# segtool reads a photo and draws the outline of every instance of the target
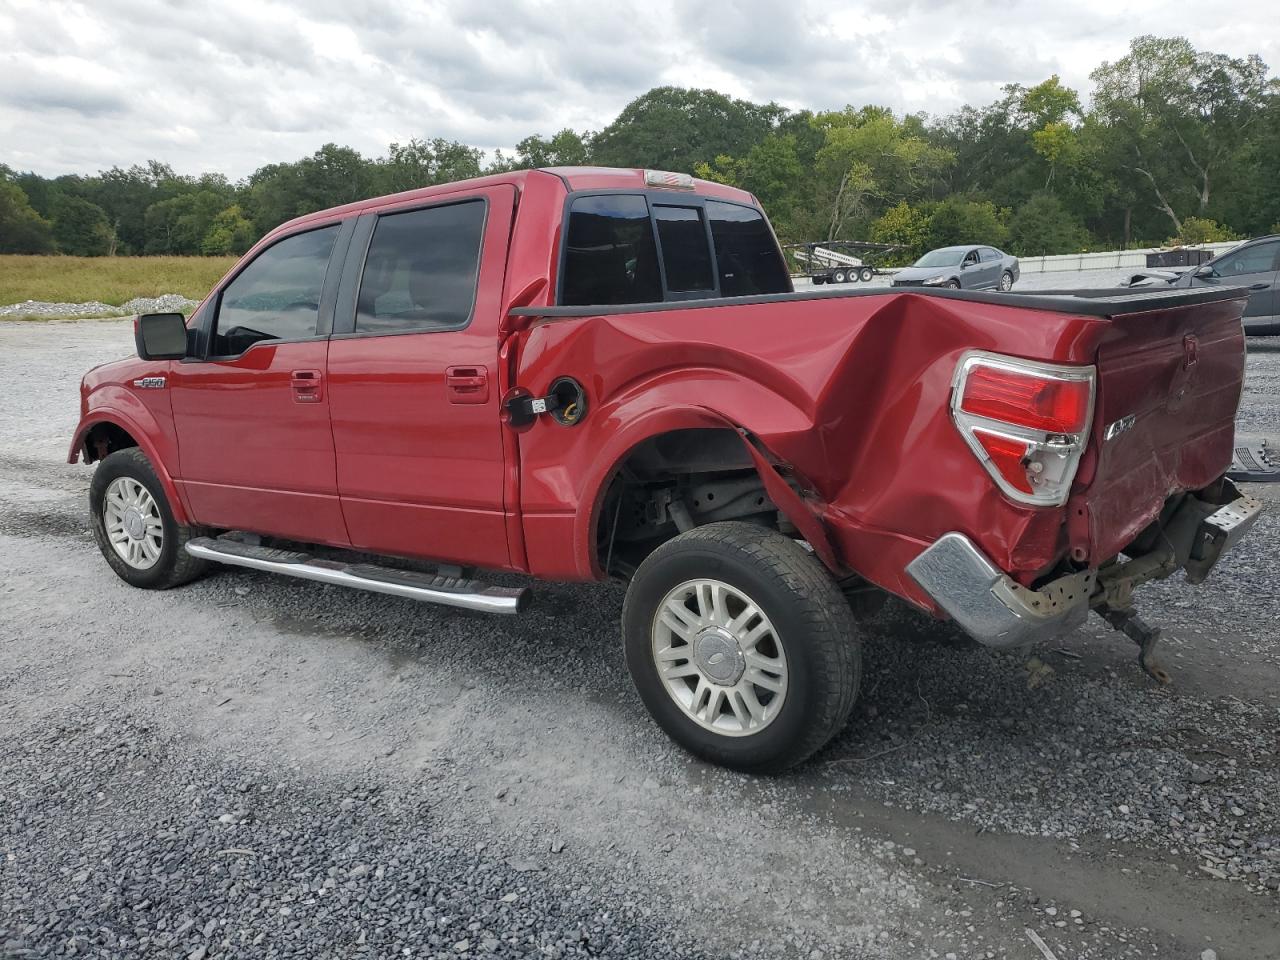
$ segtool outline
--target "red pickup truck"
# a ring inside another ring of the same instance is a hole
[[[89,492],[93,529],[108,564],[133,586],[165,589],[195,578],[213,561],[492,613],[521,612],[529,591],[479,582],[475,570],[515,571],[548,580],[628,580],[622,623],[628,666],[644,703],[672,738],[702,757],[744,770],[778,771],[816,752],[847,719],[859,684],[860,646],[854,611],[883,590],[961,626],[980,642],[1001,648],[1062,634],[1095,610],[1140,643],[1145,666],[1157,633],[1136,617],[1130,596],[1138,584],[1182,570],[1196,584],[1254,521],[1260,508],[1225,479],[1243,373],[1242,294],[1222,289],[1027,294],[871,289],[794,292],[771,226],[749,193],[660,171],[575,168],[516,172],[350,204],[292,220],[260,240],[193,313],[140,316],[135,329],[139,357],[95,368],[82,381],[82,413],[69,458],[99,462]]]

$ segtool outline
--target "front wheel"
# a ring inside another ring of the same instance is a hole
[[[122,579],[134,586],[149,589],[166,589],[190,581],[205,572],[209,562],[189,555],[184,546],[194,533],[192,528],[181,526],[175,520],[162,485],[147,457],[137,447],[112,452],[100,462],[90,484],[90,510],[93,535],[107,562]]]
[[[1002,272],[999,288],[1002,291],[1007,292],[1011,290],[1014,284],[1014,279],[1012,273],[1008,271]]]
[[[651,714],[674,741],[703,759],[740,771],[778,773],[811,757],[844,725],[855,699],[860,675],[860,642],[849,605],[828,572],[800,544],[772,530],[740,522],[722,522],[696,528],[663,544],[640,565],[628,591],[623,611],[625,654],[634,685]]]
[[[961,284],[958,279],[951,279],[945,284],[946,288],[951,289],[961,289]]]

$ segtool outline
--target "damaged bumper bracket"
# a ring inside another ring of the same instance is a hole
[[[1160,546],[1142,555],[1061,577],[1035,590],[1022,586],[1001,570],[965,535],[954,531],[942,536],[907,565],[907,572],[959,626],[984,645],[1001,648],[1014,647],[1060,636],[1081,625],[1093,606],[1103,612],[1129,610],[1132,590],[1141,583],[1168,576],[1179,569],[1185,569],[1188,583],[1201,583],[1219,559],[1243,537],[1262,511],[1262,503],[1241,493],[1225,480],[1217,504],[1189,496],[1166,526],[1160,530]],[[1154,641],[1142,648],[1148,656]]]

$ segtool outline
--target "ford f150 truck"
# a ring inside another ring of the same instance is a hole
[[[133,586],[164,589],[189,581],[217,562],[493,613],[520,613],[529,589],[484,584],[479,569],[564,581],[621,578],[629,584],[621,618],[627,664],[641,698],[664,730],[695,755],[742,770],[779,771],[816,752],[847,720],[860,680],[860,644],[854,611],[884,590],[998,648],[1069,632],[1094,609],[1138,642],[1146,668],[1157,633],[1136,617],[1131,594],[1140,583],[1180,571],[1197,584],[1251,524],[1261,508],[1226,480],[1243,372],[1242,293],[1220,289],[1081,294],[866,289],[794,292],[772,228],[751,194],[657,171],[569,168],[517,172],[369,200],[305,216],[274,229],[239,262],[189,318],[163,313],[136,319],[137,357],[97,367],[83,379],[81,416],[69,457],[98,463],[89,491],[93,530],[108,564]]]

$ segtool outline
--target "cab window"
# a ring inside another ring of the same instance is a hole
[[[714,292],[715,283],[707,234],[699,208],[655,205],[653,209],[668,290],[675,293]]]
[[[297,340],[317,336],[320,299],[331,253],[339,228],[337,224],[287,237],[263,251],[222,290],[209,354],[221,357],[239,356],[257,342]]]
[[[361,281],[355,323],[356,334],[377,334],[455,330],[467,326],[474,304],[486,210],[483,200],[468,201],[380,216],[371,239]]]
[[[708,200],[705,206],[714,244],[721,296],[731,297],[788,292],[792,290],[789,274],[774,237],[762,213],[758,210],[732,203]]]
[[[656,302],[664,300],[657,254],[646,198],[635,194],[588,196],[575,199],[570,210],[561,300],[564,305],[605,305]]]

